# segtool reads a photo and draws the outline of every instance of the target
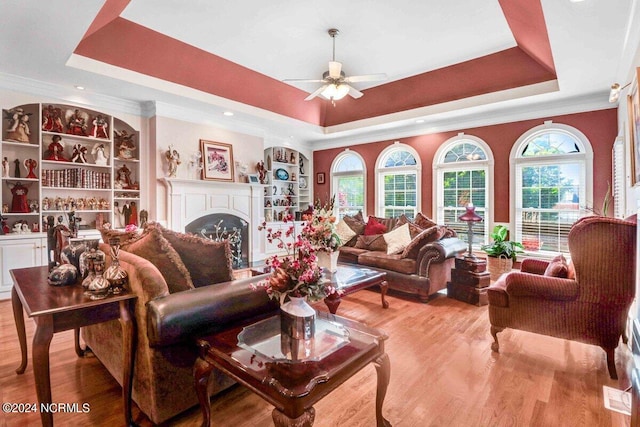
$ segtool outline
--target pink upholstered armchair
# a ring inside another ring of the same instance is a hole
[[[507,273],[488,288],[489,314],[493,339],[492,350],[498,352],[499,348],[497,334],[507,327],[600,346],[606,351],[609,375],[613,379],[617,379],[615,363],[615,350],[622,335],[626,343],[624,332],[629,309],[635,293],[636,222],[604,217],[593,216],[579,219],[572,227],[568,236],[568,241],[571,259],[567,278],[544,276],[549,262],[531,259],[523,260],[520,272]]]

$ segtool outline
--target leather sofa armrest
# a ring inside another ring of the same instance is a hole
[[[450,258],[454,257],[467,249],[467,244],[456,237],[452,237],[450,238],[444,238],[430,243],[422,247],[419,252],[417,258],[417,273],[421,276],[428,277],[428,271],[431,263],[441,263]]]
[[[579,288],[576,280],[518,272],[511,272],[505,276],[505,290],[509,297],[530,297],[560,301],[569,301],[576,300],[579,295]]]
[[[202,335],[216,331],[227,325],[276,310],[278,306],[276,301],[270,300],[264,289],[254,289],[250,286],[264,279],[267,275],[262,275],[250,278],[226,282],[175,293],[149,301],[147,305],[147,334],[151,348],[166,346],[189,340],[198,335]]]

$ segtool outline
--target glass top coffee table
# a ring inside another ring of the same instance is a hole
[[[382,416],[382,408],[390,376],[390,363],[383,346],[387,336],[384,332],[333,314],[317,312],[315,339],[292,343],[299,350],[291,351],[291,343],[281,339],[279,314],[197,339],[200,354],[195,363],[194,374],[196,390],[203,414],[203,426],[210,426],[210,403],[207,391],[209,377],[214,367],[218,369],[263,398],[275,407],[272,413],[275,426],[312,426],[315,416],[313,405],[369,364],[374,363],[377,373],[376,418],[378,427],[392,425]]]
[[[323,272],[323,276],[326,280],[330,281],[335,288],[342,291],[342,295],[333,294],[323,300],[331,313],[335,314],[341,302],[341,297],[351,294],[360,290],[374,286],[380,286],[382,307],[386,309],[389,305],[385,298],[388,288],[388,284],[386,280],[386,272],[380,271],[365,267],[344,263],[338,263],[336,273]]]

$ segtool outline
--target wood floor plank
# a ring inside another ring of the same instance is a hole
[[[600,348],[520,331],[506,330],[500,334],[501,354],[492,353],[487,307],[478,307],[437,295],[427,305],[391,292],[387,297],[391,307],[382,309],[378,292],[362,291],[344,298],[337,313],[387,331],[389,338],[385,346],[391,362],[391,378],[383,412],[394,426],[577,426],[627,427],[631,418],[604,409],[602,385],[623,389],[628,387],[631,363],[630,350],[622,343],[616,352],[619,381],[608,378],[605,354]],[[90,411],[86,413],[60,413],[53,415],[57,426],[114,426],[123,424],[121,388],[95,357],[77,358],[73,346],[73,332],[55,334],[51,344],[51,375],[53,401],[63,403],[90,403]],[[316,405],[316,426],[362,427],[375,425],[376,370],[371,366],[364,369]],[[21,360],[10,302],[0,301],[0,396],[4,402],[37,402],[31,360],[24,375],[16,375],[15,370]],[[259,427],[272,425],[271,406],[241,386],[235,386],[211,400],[213,418],[220,426]],[[0,414],[0,426],[40,426],[39,413],[29,414]],[[168,421],[169,426],[200,426],[200,409],[196,407]],[[134,420],[144,427],[153,425],[134,405]],[[27,320],[28,345],[30,350],[34,329],[33,321]],[[315,309],[327,311],[321,302]]]

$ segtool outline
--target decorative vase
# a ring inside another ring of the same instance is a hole
[[[307,302],[305,297],[293,297],[289,296],[290,300],[281,306],[281,333],[293,339],[304,340],[313,338],[315,334],[315,322],[316,312]]]
[[[339,254],[339,252],[337,251],[328,252],[323,250],[320,250],[316,252],[318,266],[323,268],[332,273],[337,272],[337,265]]]
[[[489,271],[491,280],[496,281],[504,273],[511,271],[513,266],[513,260],[505,255],[502,255],[498,257],[488,256],[487,259],[487,267]]]
[[[109,240],[110,249],[112,260],[111,264],[104,273],[104,276],[110,284],[114,294],[119,294],[123,292],[128,281],[128,273],[120,266],[119,259],[120,242],[119,238],[114,238]]]
[[[93,262],[94,266],[94,271],[95,277],[87,287],[87,291],[91,300],[97,300],[102,299],[108,296],[110,289],[110,285],[108,280],[103,276],[104,270],[104,263],[105,265],[104,257],[101,258],[97,257]]]
[[[87,250],[87,246],[82,238],[72,238],[69,240],[69,244],[62,249],[60,255],[62,264],[71,264],[76,268],[79,273],[80,269],[80,259],[83,253]]]

